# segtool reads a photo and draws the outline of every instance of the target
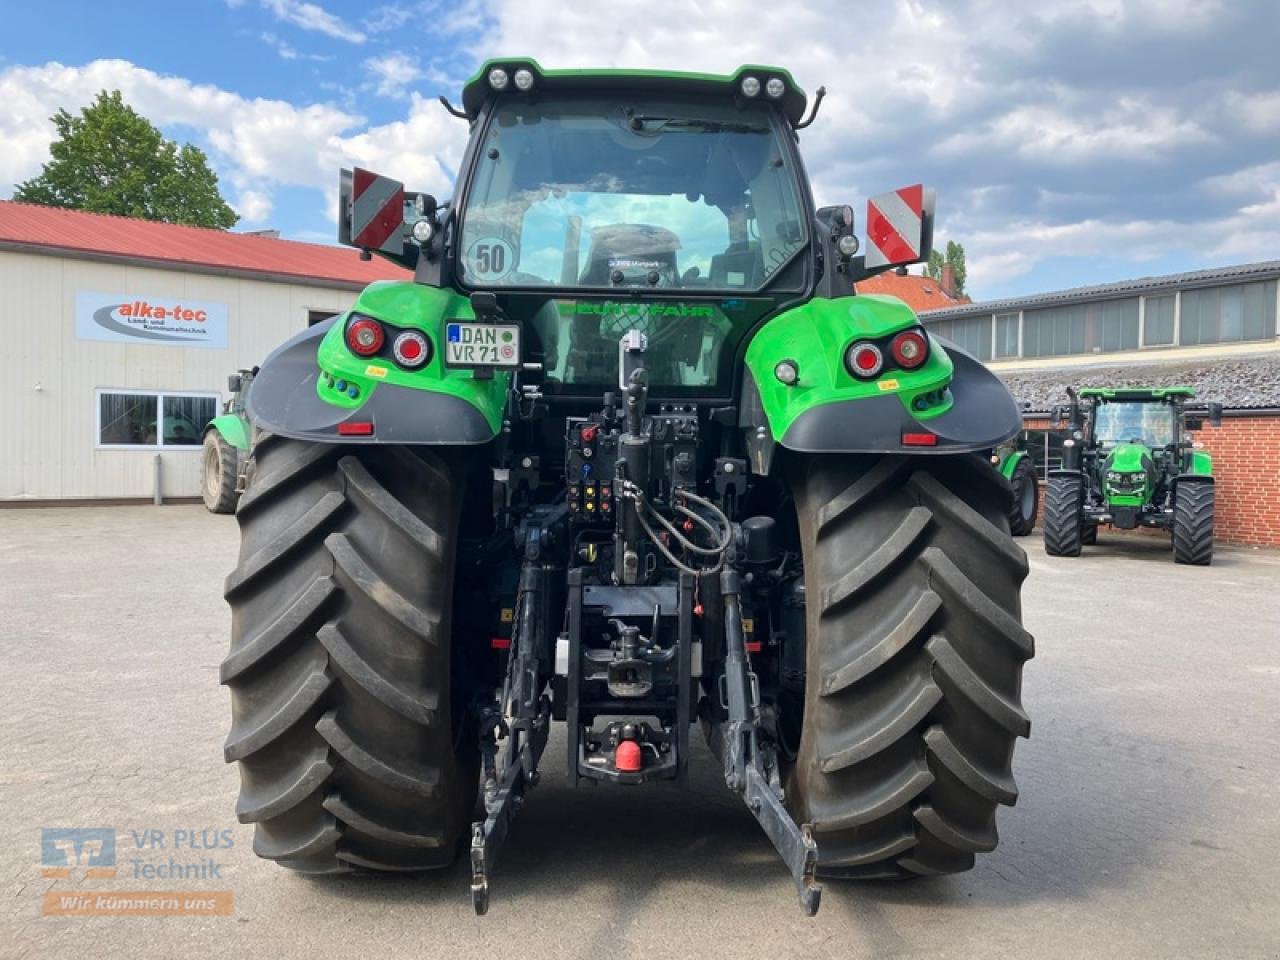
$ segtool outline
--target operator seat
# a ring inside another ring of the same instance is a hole
[[[651,383],[670,384],[680,383],[673,356],[662,345],[671,338],[673,320],[662,316],[652,317],[644,310],[619,306],[616,311],[576,314],[571,323],[566,367],[574,381],[593,383],[617,383],[617,343],[627,329],[638,329],[649,337],[649,354],[646,363]],[[646,224],[613,224],[592,229],[587,264],[578,281],[583,286],[605,289],[635,287],[646,289],[676,287],[679,281],[676,253],[680,246],[679,238],[668,229]],[[615,270],[623,274],[621,283],[613,283]],[[649,275],[657,272],[657,283],[650,283]]]

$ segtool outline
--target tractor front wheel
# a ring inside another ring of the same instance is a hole
[[[1009,515],[1010,532],[1014,536],[1025,536],[1030,534],[1034,528],[1038,504],[1039,484],[1034,466],[1028,457],[1023,457],[1018,462],[1010,479],[1012,490],[1012,497]]]
[[[1015,739],[1029,735],[1030,722],[1020,703],[1022,666],[1033,654],[1033,640],[1020,623],[1020,585],[1028,571],[1026,555],[1008,535],[1008,485],[982,458],[966,455],[941,457],[816,456],[796,463],[793,481],[805,568],[807,658],[803,722],[797,755],[788,780],[788,801],[799,822],[812,824],[819,852],[819,874],[833,879],[949,874],[972,867],[975,854],[996,847],[995,810],[1018,797],[1010,766]]]
[[[1049,476],[1045,501],[1043,529],[1045,552],[1051,556],[1075,557],[1081,555],[1084,529],[1081,509],[1083,502],[1083,477],[1078,474],[1058,474]]]
[[[238,475],[238,452],[216,429],[210,428],[205,433],[202,446],[201,477],[202,500],[209,512],[223,514],[234,512],[238,496],[236,490]]]
[[[467,735],[466,700],[451,688],[451,614],[456,532],[464,483],[449,461],[437,455],[391,446],[348,448],[265,436],[255,447],[253,473],[236,515],[242,536],[239,563],[225,583],[232,614],[232,643],[220,676],[231,692],[232,727],[223,749],[228,762],[238,762],[242,784],[236,810],[240,821],[255,824],[254,853],[301,872],[330,873],[359,868],[413,872],[451,863],[466,829],[478,779],[477,737]]]
[[[1209,565],[1212,561],[1214,538],[1215,487],[1212,481],[1196,480],[1182,480],[1177,485],[1174,501],[1174,517],[1172,537],[1174,558],[1176,563],[1198,565]]]

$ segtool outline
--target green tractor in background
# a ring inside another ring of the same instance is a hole
[[[1025,536],[1030,534],[1035,526],[1039,497],[1039,479],[1033,460],[1016,437],[998,446],[990,457],[997,471],[1009,481],[1011,489],[1009,516],[1010,533],[1014,536]]]
[[[1193,411],[1186,406],[1195,393],[1188,387],[1067,390],[1070,400],[1062,468],[1049,472],[1044,518],[1044,547],[1050,556],[1080,556],[1082,545],[1096,542],[1098,525],[1107,523],[1118,529],[1153,527],[1171,531],[1174,561],[1185,564],[1209,565],[1213,555],[1215,487],[1211,455],[1195,447],[1185,431],[1199,428],[1198,420],[1206,411],[1213,426],[1220,426],[1222,409],[1218,402]],[[1059,422],[1063,412],[1059,408],[1052,419]]]
[[[246,402],[257,440],[239,509],[240,561],[226,581],[233,641],[220,673],[233,701],[225,758],[240,765],[239,820],[255,824],[254,852],[303,873],[441,869],[469,848],[472,904],[486,911],[494,862],[537,778],[551,723],[561,722],[568,781],[635,788],[688,778],[691,730],[703,730],[725,777],[780,853],[808,914],[817,910],[822,879],[927,876],[964,870],[997,844],[995,809],[1016,800],[1011,753],[1031,724],[1020,703],[1022,665],[1034,652],[1019,609],[1027,556],[1009,537],[1009,482],[986,459],[1022,425],[1008,389],[972,355],[930,334],[901,300],[853,293],[854,281],[929,256],[933,194],[917,183],[870,202],[864,255],[849,206],[816,207],[797,143],[817,111],[785,70],[750,65],[729,76],[609,70],[545,71],[530,59],[488,61],[447,108],[471,130],[448,203],[363,170],[342,172],[339,239],[412,268],[413,281],[372,283],[349,310],[290,339],[265,359]],[[605,811],[576,828],[611,830]]]
[[[251,426],[245,407],[247,393],[258,368],[241,370],[228,376],[229,399],[225,402],[222,414],[212,419],[204,428],[202,441],[201,488],[203,502],[210,513],[233,513],[244,486],[245,471],[250,450]]]

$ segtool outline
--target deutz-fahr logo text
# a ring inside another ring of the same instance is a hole
[[[621,313],[652,317],[662,316],[679,317],[715,317],[715,309],[712,305],[680,303],[642,303],[606,301],[602,302],[576,301],[574,310],[577,314],[587,314],[614,315]]]

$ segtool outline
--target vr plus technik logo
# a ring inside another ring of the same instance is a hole
[[[116,835],[113,828],[41,828],[41,872],[44,877],[68,879],[77,876],[96,879],[107,879],[116,877]]]

